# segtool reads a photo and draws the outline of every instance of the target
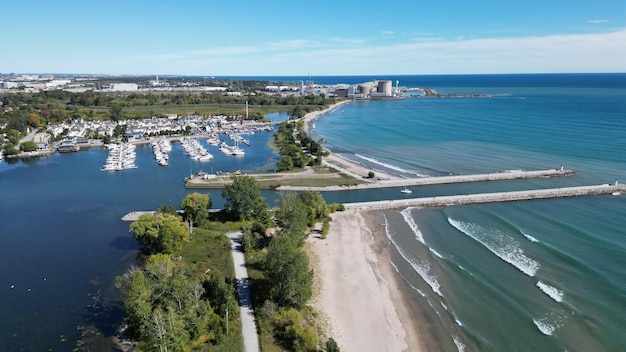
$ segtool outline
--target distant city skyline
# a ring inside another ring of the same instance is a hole
[[[39,73],[228,76],[307,76],[341,75],[402,74],[566,73],[626,72],[626,2],[611,0],[583,1],[579,0],[539,2],[479,1],[457,1],[440,3],[428,1],[335,1],[321,0],[259,2],[253,1],[133,1],[26,0],[5,2],[0,5],[2,19],[0,73]]]

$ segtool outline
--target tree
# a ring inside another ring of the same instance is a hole
[[[260,192],[260,187],[257,181],[252,176],[233,176],[233,182],[225,186],[222,191],[222,196],[225,200],[225,210],[230,213],[238,220],[262,219],[266,217],[267,206]]]
[[[283,236],[276,236],[270,243],[264,265],[264,271],[269,282],[270,292],[270,297],[281,306],[298,308],[303,307],[312,295],[312,290],[313,272],[309,267],[309,263],[308,258],[305,253],[295,246],[292,241]]]
[[[30,141],[27,141],[20,144],[20,150],[24,152],[29,152],[36,151],[38,147],[37,146],[34,142]]]
[[[190,231],[194,223],[198,223],[203,220],[207,218],[209,209],[211,208],[212,204],[209,194],[202,194],[195,192],[185,196],[181,202],[181,208],[185,213],[185,217],[190,223]]]
[[[306,207],[308,215],[308,225],[312,226],[318,221],[325,218],[329,214],[328,208],[326,202],[320,192],[304,191],[299,194],[298,198]]]
[[[206,292],[198,279],[194,276],[189,267],[174,260],[168,255],[162,254],[156,254],[148,258],[143,269],[132,268],[126,275],[117,278],[117,287],[121,289],[124,300],[124,309],[130,333],[140,341],[140,345],[147,350],[170,351],[190,351],[190,345],[196,341],[207,341],[211,331],[221,330],[219,317],[205,298]]]
[[[178,216],[167,214],[159,214],[155,215],[149,214],[142,214],[138,220],[131,223],[130,229],[136,239],[145,249],[148,253],[163,253],[170,254],[178,252],[182,247],[182,243],[190,241],[190,235],[186,225]]]
[[[326,345],[326,352],[340,352],[340,349],[336,341],[331,337],[327,340]]]
[[[292,192],[283,196],[281,200],[281,206],[276,210],[274,215],[276,220],[277,225],[281,228],[281,234],[288,237],[293,240],[298,247],[303,245],[306,237],[306,231],[308,227],[308,214],[306,205],[297,198],[296,193]]]
[[[113,121],[118,121],[122,119],[122,108],[120,105],[116,104],[110,107],[109,112],[110,119]]]

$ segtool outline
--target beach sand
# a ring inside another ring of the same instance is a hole
[[[380,234],[376,236],[368,229],[378,227],[370,221],[381,221],[365,211],[348,210],[332,214],[331,228],[326,240],[313,235],[309,240],[314,252],[315,273],[317,277],[317,292],[311,304],[327,318],[327,333],[337,341],[342,351],[426,351],[410,307],[400,289],[401,284],[390,262],[385,238],[380,238]]]

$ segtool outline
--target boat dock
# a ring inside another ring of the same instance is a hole
[[[429,185],[477,182],[494,181],[539,178],[544,178],[570,176],[576,175],[572,170],[549,169],[532,171],[522,170],[507,170],[495,173],[466,175],[439,176],[401,179],[385,180],[369,183],[355,185],[343,186],[310,187],[300,186],[280,186],[275,189],[281,191],[347,191],[369,189],[418,186]]]
[[[533,190],[460,195],[416,198],[379,201],[351,203],[344,203],[345,209],[386,209],[410,207],[443,207],[447,206],[516,201],[555,198],[595,195],[619,195],[623,192],[626,192],[626,185],[618,184],[605,184],[599,185]]]

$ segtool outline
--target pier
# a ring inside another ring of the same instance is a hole
[[[504,202],[556,198],[595,195],[619,195],[623,192],[626,192],[626,185],[618,184],[605,184],[599,185],[533,190],[460,195],[416,198],[394,200],[348,203],[344,203],[345,209],[388,209],[410,207],[439,207],[499,202]]]
[[[275,189],[279,191],[345,191],[382,188],[404,187],[430,185],[460,183],[494,181],[537,178],[544,178],[570,176],[576,175],[572,170],[549,169],[532,171],[522,170],[507,170],[495,173],[466,175],[439,176],[401,179],[385,180],[369,183],[355,185],[345,186],[305,187],[307,186],[280,186]]]

